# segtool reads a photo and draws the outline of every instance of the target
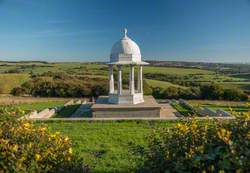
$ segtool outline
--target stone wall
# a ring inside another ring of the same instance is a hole
[[[134,109],[130,110],[126,109],[118,109],[100,110],[96,110],[92,112],[93,117],[96,118],[130,118],[150,117],[159,117],[160,115],[160,108],[156,108],[154,109]]]
[[[30,114],[25,116],[26,118],[33,119],[45,118],[49,118],[55,114],[56,113],[56,109],[55,108],[51,109],[46,108],[46,109],[43,110],[39,112],[35,111],[31,112]]]

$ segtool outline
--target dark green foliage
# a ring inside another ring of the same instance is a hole
[[[21,87],[18,87],[14,88],[11,92],[11,94],[16,96],[20,96],[25,94],[25,89]]]
[[[187,99],[197,99],[218,100],[225,100],[244,101],[248,99],[248,98],[247,94],[240,90],[236,89],[227,89],[219,85],[215,84],[209,84],[205,85],[201,85],[200,87],[191,87],[186,89],[174,87],[169,87],[165,89],[159,88],[160,87],[154,88],[153,89],[152,94],[155,98],[162,99],[180,99],[178,98]]]
[[[223,94],[223,98],[226,100],[233,100],[238,101],[243,100],[247,100],[248,98],[247,94],[243,94],[245,93],[240,90],[234,89],[225,89]]]
[[[103,85],[105,86],[100,85],[96,85],[92,87],[91,90],[91,96],[97,97],[101,95],[107,95],[108,94],[108,90],[107,86]]]
[[[223,95],[223,87],[218,85],[213,84],[211,85],[205,85],[201,86],[201,97],[204,99],[215,99],[217,100],[222,99]]]
[[[96,77],[94,78],[90,78],[82,76],[78,76],[68,75],[62,73],[58,73],[46,72],[45,74],[33,76],[32,79],[24,83],[21,87],[15,88],[12,91],[13,95],[15,95],[28,94],[33,96],[52,97],[77,97],[94,96],[98,96],[102,94],[107,94],[107,83],[106,79]]]
[[[215,84],[210,84],[212,85],[203,85],[200,87],[201,93],[201,97],[202,99],[217,100],[231,100],[238,101],[242,100],[244,101],[248,99],[247,93],[246,95],[243,91],[242,91],[238,89],[232,89],[234,88],[228,89],[227,89],[219,85]]]
[[[199,88],[193,87],[195,88],[188,88],[186,89],[174,87],[169,87],[165,89],[164,89],[157,87],[158,88],[153,88],[152,94],[155,98],[164,99],[177,99],[181,98],[186,99],[196,99],[200,98],[200,92]]]

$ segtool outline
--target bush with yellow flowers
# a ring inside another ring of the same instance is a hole
[[[175,126],[170,128],[162,128],[154,131],[149,137],[149,146],[146,148],[140,149],[139,155],[143,161],[139,168],[139,172],[218,172],[250,172],[250,112],[233,120],[209,120],[205,122],[194,119],[190,121],[184,121],[179,123]]]
[[[39,172],[86,172],[88,171],[87,167],[83,165],[82,159],[76,156],[72,152],[72,146],[70,141],[68,137],[62,136],[59,132],[53,133],[50,132],[44,124],[38,127],[31,122],[27,120],[18,120],[14,115],[18,114],[19,115],[23,113],[18,110],[13,111],[1,110],[1,117],[5,117],[0,119],[0,172],[16,172],[20,173]]]

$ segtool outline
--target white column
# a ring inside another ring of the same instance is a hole
[[[143,85],[142,72],[142,66],[139,66],[138,69],[138,91],[139,93],[143,93]]]
[[[113,69],[113,65],[110,65],[109,68],[109,93],[114,93],[114,76]]]
[[[121,95],[122,95],[122,68],[120,64],[118,67],[118,94]]]
[[[134,87],[135,89],[134,84],[134,67],[132,64],[130,67],[130,75],[129,82],[130,86],[129,84],[130,88],[129,86],[130,89],[130,93],[132,96],[135,92],[135,90]]]

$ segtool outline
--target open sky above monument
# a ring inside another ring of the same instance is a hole
[[[144,59],[165,60],[199,61],[214,62],[250,62],[250,0],[187,0],[189,1],[181,0],[108,0],[104,1],[100,0],[44,0],[40,1],[36,0],[0,0],[0,60],[36,60],[59,61],[107,61],[109,56],[110,50],[113,43],[122,36],[122,31],[124,27],[128,27],[128,35],[135,39],[141,49],[142,55]]]

